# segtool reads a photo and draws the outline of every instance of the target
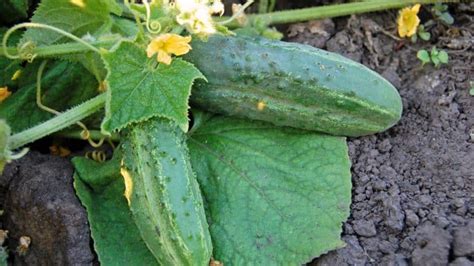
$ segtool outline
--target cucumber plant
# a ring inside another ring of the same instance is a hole
[[[155,0],[151,1],[79,0],[42,0],[36,10],[9,10],[9,23],[23,19],[24,14],[33,13],[31,21],[17,24],[9,29],[1,28],[0,66],[5,69],[0,78],[0,87],[7,91],[0,104],[0,171],[9,161],[18,159],[27,152],[25,145],[51,134],[88,140],[95,145],[108,139],[119,143],[111,160],[98,162],[84,158],[75,158],[75,188],[88,213],[94,246],[103,265],[208,265],[212,259],[228,264],[300,264],[345,244],[340,240],[341,224],[348,217],[351,196],[350,167],[344,136],[358,136],[382,131],[394,125],[401,116],[401,98],[390,84],[372,71],[343,57],[306,46],[262,39],[234,36],[235,20],[244,10],[238,9],[233,17],[216,17],[224,12],[220,0]],[[269,13],[275,1],[261,2],[260,15],[247,14],[249,25],[259,25],[264,28],[273,24],[294,22],[405,6],[412,1],[376,0],[305,9]],[[7,0],[3,6],[19,8],[16,0]],[[193,116],[193,123],[189,123],[189,109]],[[421,0],[420,3],[431,3],[435,0]]]

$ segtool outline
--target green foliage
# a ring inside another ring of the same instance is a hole
[[[43,104],[59,111],[63,111],[73,106],[81,103],[97,94],[98,84],[92,75],[87,72],[84,67],[77,63],[73,63],[62,61],[49,63],[41,81],[42,89],[42,100]],[[54,115],[39,108],[36,103],[36,78],[40,61],[26,66],[23,70],[18,82],[21,89],[14,93],[3,102],[0,106],[0,118],[6,119],[14,133],[27,129],[53,117]]]
[[[109,73],[107,79],[109,87],[107,91],[106,114],[102,127],[104,132],[110,132],[121,129],[134,122],[140,122],[156,116],[168,118],[177,122],[183,130],[187,131],[188,121],[188,102],[191,91],[191,87],[195,79],[205,79],[201,72],[191,64],[180,59],[174,59],[171,65],[160,64],[156,66],[155,58],[148,60],[144,49],[130,42],[124,42],[114,51],[103,55]]]
[[[8,251],[6,247],[1,246],[0,249],[0,266],[7,266],[8,264],[8,260],[7,262],[8,256]],[[1,173],[1,168],[0,171]]]
[[[34,13],[34,15],[31,19],[32,22],[45,24],[56,27],[81,37],[87,34],[95,35],[109,31],[113,23],[110,13],[121,14],[121,7],[113,0],[91,0],[85,1],[85,6],[81,7],[73,4],[71,1],[59,0],[43,0]],[[62,42],[67,39],[61,35],[55,32],[42,29],[30,28],[25,33],[23,42],[32,41],[37,45],[41,45],[50,44],[58,42]]]
[[[29,8],[30,2],[29,0],[2,0],[0,3],[1,16],[0,17],[0,23],[8,23],[17,22],[23,20],[27,18],[27,12]]]
[[[432,8],[432,12],[436,19],[440,21],[444,24],[446,25],[450,25],[454,23],[454,19],[449,12],[448,7],[446,4],[436,3]]]
[[[427,63],[433,63],[435,67],[439,67],[442,64],[447,64],[449,59],[447,52],[443,50],[439,50],[435,47],[433,47],[429,53],[428,51],[423,49],[418,51],[417,53],[417,57],[422,63],[423,66]]]
[[[11,131],[10,128],[5,121],[6,120],[0,119],[0,174],[2,173],[5,165],[8,161],[10,156],[9,143],[9,139]]]
[[[472,81],[469,82],[470,86],[469,93],[471,96],[474,96],[474,82]]]
[[[351,199],[350,163],[344,138],[323,135],[306,131],[278,127],[262,122],[254,122],[222,117],[215,117],[201,123],[188,142],[190,148],[193,167],[196,173],[207,204],[207,213],[215,251],[214,258],[221,261],[226,265],[300,265],[332,249],[345,246],[340,239],[341,225],[348,216]]]
[[[417,29],[417,33],[413,35],[412,34],[411,41],[415,43],[417,41],[418,37],[423,40],[426,41],[430,40],[431,36],[431,34],[425,30],[425,26],[423,25],[419,25],[419,27]]]
[[[133,219],[126,200],[123,196],[125,188],[122,177],[119,172],[121,156],[118,153],[112,160],[105,163],[100,163],[81,157],[74,158],[73,161],[76,171],[74,178],[74,186],[77,194],[87,211],[92,236],[94,243],[95,250],[102,265],[128,265],[133,266],[150,265],[158,265],[155,259],[145,244]]]
[[[17,82],[12,80],[12,77],[16,71],[21,69],[20,62],[19,60],[11,60],[5,57],[0,57],[0,70],[1,68],[0,77],[0,87],[6,86],[10,89],[16,88],[16,84]],[[20,40],[21,36],[21,32],[15,32],[10,38],[8,44],[13,46]],[[0,28],[0,39],[2,39],[7,29],[5,28]]]

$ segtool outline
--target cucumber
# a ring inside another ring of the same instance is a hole
[[[397,91],[389,82],[373,71],[360,64],[339,55],[305,45],[247,37],[230,37],[215,35],[205,41],[193,40],[192,49],[184,58],[195,65],[206,77],[208,82],[198,81],[193,88],[191,100],[194,105],[212,112],[270,122],[276,125],[293,127],[324,132],[329,134],[347,136],[361,136],[383,131],[394,125],[401,118],[402,106],[401,99]]]
[[[161,265],[209,265],[212,249],[211,239],[204,211],[202,196],[190,163],[184,134],[177,124],[163,118],[155,118],[144,122],[133,125],[125,135],[122,144],[123,159],[121,173],[124,178],[126,187],[125,195],[128,201],[133,216],[142,237],[150,250]]]

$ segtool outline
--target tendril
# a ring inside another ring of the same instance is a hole
[[[98,150],[94,150],[96,151],[89,151],[85,153],[85,157],[89,159],[91,159],[98,162],[102,162],[106,161],[107,157],[104,151]]]
[[[146,13],[146,24],[145,24],[148,31],[153,34],[158,34],[161,30],[161,24],[159,21],[155,20],[151,20],[151,8],[149,3],[148,0],[142,0],[144,7],[145,5]]]
[[[36,103],[39,108],[43,110],[56,115],[60,115],[62,113],[45,105],[42,103],[41,94],[41,81],[44,70],[48,61],[46,60],[41,63],[37,73],[36,86]],[[83,129],[81,133],[81,137],[83,140],[87,140],[90,145],[95,148],[101,147],[104,141],[103,137],[98,143],[94,142],[91,138],[90,133],[86,125],[81,122],[77,122],[76,124]]]
[[[14,26],[7,31],[3,37],[2,44],[3,52],[6,57],[13,60],[18,59],[23,59],[31,61],[37,56],[34,52],[35,46],[33,42],[29,41],[25,43],[20,46],[18,54],[14,55],[9,53],[7,47],[8,40],[11,34],[17,30],[23,28],[34,28],[47,29],[53,31],[71,39],[77,42],[82,44],[91,50],[100,54],[100,50],[94,46],[78,37],[70,33],[56,27],[44,24],[36,23],[29,23],[21,23]]]
[[[253,4],[254,0],[248,0],[239,10],[228,19],[220,22],[217,24],[224,25],[228,24],[230,23],[242,14],[245,10],[246,9],[252,4]]]

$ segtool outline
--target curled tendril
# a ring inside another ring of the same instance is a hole
[[[152,20],[151,17],[151,8],[149,3],[148,0],[143,0],[143,5],[145,6],[146,12],[146,20],[145,25],[148,31],[153,34],[157,34],[160,33],[162,26],[161,28],[161,23],[157,20]]]
[[[36,102],[38,107],[43,110],[51,113],[57,115],[61,114],[62,113],[58,111],[43,104],[41,98],[41,83],[42,75],[46,66],[47,62],[47,60],[46,60],[41,63],[37,73],[36,88]],[[95,148],[102,146],[105,139],[106,138],[103,138],[98,142],[97,143],[92,140],[90,135],[90,131],[88,129],[86,125],[81,122],[79,122],[75,123],[83,129],[80,135],[83,140],[87,140],[90,145]]]
[[[31,63],[37,56],[37,54],[33,51],[36,49],[36,45],[32,42],[31,41],[27,41],[19,46],[18,49],[18,55],[20,59],[25,60],[26,60]]]
[[[16,55],[12,54],[8,51],[7,46],[8,40],[11,34],[17,30],[23,28],[37,28],[50,30],[60,34],[82,44],[87,47],[91,50],[100,54],[100,50],[94,46],[78,37],[70,33],[56,27],[44,24],[38,23],[28,23],[21,23],[14,26],[7,31],[3,37],[2,44],[3,52],[4,56],[8,58],[13,60],[18,59],[25,59],[31,62],[37,55],[33,52],[36,47],[34,43],[30,41],[26,42],[19,47]]]
[[[102,162],[106,161],[107,157],[105,152],[100,150],[94,150],[96,151],[92,151],[86,152],[85,157],[89,159],[91,159],[98,162]]]
[[[149,32],[153,34],[157,34],[161,31],[162,27],[160,22],[156,20],[153,20],[148,23],[147,24],[147,28]]]

